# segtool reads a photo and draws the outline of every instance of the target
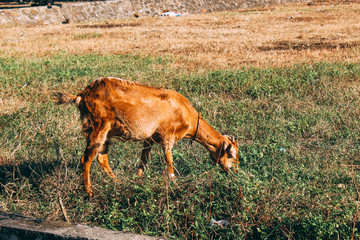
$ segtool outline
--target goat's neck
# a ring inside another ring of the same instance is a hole
[[[197,138],[196,136],[196,141],[203,145],[205,148],[213,154],[216,153],[217,149],[222,145],[224,137],[218,132],[209,124],[204,120],[200,118],[200,123]]]

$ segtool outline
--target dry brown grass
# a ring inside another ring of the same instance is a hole
[[[318,2],[310,6],[306,5],[281,6],[264,9],[241,10],[232,12],[193,15],[175,18],[145,17],[104,22],[50,26],[22,27],[0,27],[1,55],[6,56],[18,55],[40,57],[57,53],[61,51],[71,54],[85,54],[89,53],[104,54],[132,54],[160,56],[169,55],[177,59],[174,64],[191,69],[254,66],[281,66],[290,65],[298,62],[339,61],[357,62],[360,58],[360,3],[350,2],[339,4],[335,2]]]

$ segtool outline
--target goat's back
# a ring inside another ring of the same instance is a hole
[[[113,126],[125,127],[129,132],[131,136],[127,136],[128,138],[139,139],[145,139],[151,137],[155,132],[166,134],[176,134],[175,139],[180,139],[186,135],[186,131],[193,122],[196,123],[197,117],[197,112],[191,105],[187,99],[177,92],[160,88],[151,87],[129,81],[116,78],[99,78],[91,84],[80,94],[81,100],[78,105],[83,117],[92,122],[101,121],[110,121]],[[115,131],[115,135],[120,135]]]

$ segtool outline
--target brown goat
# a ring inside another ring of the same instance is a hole
[[[98,162],[107,174],[116,180],[115,176],[108,163],[108,150],[109,142],[112,137],[117,137],[123,140],[131,140],[144,141],[144,147],[142,151],[141,160],[137,175],[142,176],[149,157],[153,143],[160,143],[164,152],[168,168],[169,178],[174,178],[172,150],[175,143],[183,138],[191,138],[204,146],[225,171],[230,171],[234,163],[238,164],[238,147],[234,139],[220,134],[206,122],[192,106],[187,99],[177,92],[160,88],[150,87],[133,82],[115,78],[101,78],[96,80],[78,95],[59,94],[59,104],[75,102],[80,111],[83,129],[87,143],[85,151],[81,159],[85,189],[89,197],[93,194],[90,181],[90,169],[93,158],[97,155]]]

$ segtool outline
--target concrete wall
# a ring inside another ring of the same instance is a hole
[[[153,16],[161,13],[166,9],[173,12],[190,14],[199,13],[204,9],[208,12],[234,10],[242,8],[248,8],[268,6],[289,3],[295,3],[302,0],[117,0],[115,1],[109,1],[70,3],[64,4],[62,7],[54,6],[50,9],[46,7],[38,7],[15,9],[10,9],[0,10],[0,24],[11,25],[26,25],[49,24],[58,24],[70,22],[80,22],[98,20],[126,18],[133,16],[136,11],[141,16]]]

